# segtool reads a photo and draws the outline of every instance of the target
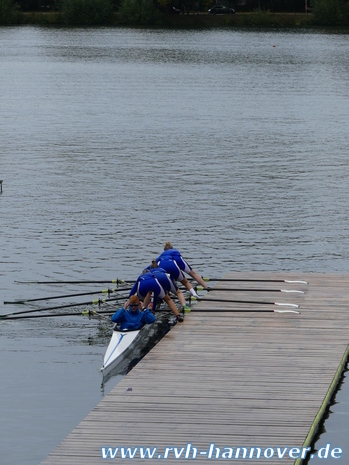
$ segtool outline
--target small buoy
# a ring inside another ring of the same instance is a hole
[[[273,47],[275,48],[276,47],[274,43]]]

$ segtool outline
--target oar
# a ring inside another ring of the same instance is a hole
[[[4,301],[4,304],[23,304],[33,302],[46,300],[50,300],[64,298],[75,297],[88,295],[101,294],[108,294],[108,297],[111,293],[123,291],[128,291],[132,289],[130,288],[118,289],[119,288],[115,289],[106,289],[92,292],[88,292],[71,294],[56,296],[45,297],[41,298],[27,299],[11,301]]]
[[[213,287],[213,288],[209,287],[205,289],[203,286],[196,286],[196,290],[200,291],[204,290],[208,292],[213,291],[229,291],[238,292],[242,291],[251,292],[276,292],[295,293],[299,293],[304,294],[304,292],[303,291],[295,290],[275,289],[262,289],[234,288],[217,288]]]
[[[109,280],[111,279],[107,280],[95,280],[73,281],[63,281],[65,280],[59,281],[14,281],[15,283],[24,284],[123,284],[127,281],[125,281],[121,279],[117,279]],[[134,281],[128,281],[130,283]]]
[[[206,282],[213,281],[240,282],[265,282],[286,283],[293,283],[304,284],[308,284],[308,282],[306,281],[297,280],[277,279],[258,279],[230,278],[213,278],[203,277],[202,275],[202,279]]]
[[[99,314],[112,314],[116,312],[112,310],[104,311],[100,311],[96,312],[92,310],[93,311],[84,311],[80,313],[76,312],[66,312],[50,314],[38,315],[11,316],[7,317],[4,319],[6,320],[31,319],[36,318],[47,318],[51,317],[70,316],[80,316],[80,315],[92,317],[90,316],[99,316],[103,317]]]
[[[58,309],[62,309],[71,307],[87,305],[100,305],[104,303],[125,299],[125,297],[116,297],[118,298],[104,299],[100,299],[86,302],[70,304],[62,305],[61,306],[49,307],[39,309],[35,309],[23,311],[14,312],[2,315],[0,315],[0,319],[5,319],[10,316],[15,315],[33,313],[45,311],[49,311]]]
[[[84,311],[80,313],[74,312],[65,312],[53,314],[35,315],[13,316],[9,316],[3,319],[6,320],[33,319],[34,318],[46,318],[66,316],[75,316],[79,315],[86,316],[99,316],[102,314],[107,314],[111,315],[115,312],[110,310],[102,311],[101,310],[97,312],[93,311]],[[271,309],[261,309],[257,310],[251,309],[205,309],[191,308],[190,313],[196,312],[207,313],[263,313],[267,312],[282,313],[287,313],[300,314],[300,311],[285,309],[287,310]]]
[[[81,316],[79,315],[92,317],[94,316],[108,319],[108,321],[112,321],[110,319],[102,315],[111,315],[115,313],[115,310],[99,310],[98,312],[93,310],[86,310],[81,312],[63,312],[59,313],[34,315],[14,316],[9,316],[3,319],[6,320],[15,320],[26,319],[41,318],[45,318],[65,316]],[[163,313],[167,312],[171,314],[173,313],[169,310],[161,310],[163,309],[154,311],[157,313]]]
[[[278,313],[289,313],[300,314],[300,312],[295,310],[285,309],[287,310],[271,309],[262,309],[258,310],[250,309],[211,309],[206,309],[194,308],[193,310],[192,308],[190,313],[197,312],[219,313],[224,312],[233,312],[238,313],[242,312],[249,313],[273,312]]]
[[[249,304],[268,305],[287,306],[292,307],[299,308],[299,305],[295,304],[283,303],[274,302],[260,301],[237,300],[231,300],[212,298],[208,299],[202,298],[198,298],[192,297],[191,300],[197,300],[198,302],[202,301],[209,302],[217,302],[234,303]]]

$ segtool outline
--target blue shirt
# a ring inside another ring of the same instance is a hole
[[[160,267],[162,267],[167,271],[168,264],[171,262],[175,262],[179,269],[184,272],[189,274],[192,269],[190,265],[186,262],[177,249],[168,249],[160,254],[156,261]],[[177,279],[179,278],[174,278]]]
[[[153,323],[156,319],[150,310],[147,309],[142,312],[138,309],[136,311],[126,310],[124,308],[120,308],[110,319],[115,323],[120,323],[120,330],[124,331],[125,330],[137,330],[142,328],[146,324]]]
[[[182,257],[180,253],[177,249],[169,249],[167,250],[162,252],[158,258],[155,260],[158,262],[161,260],[169,260],[169,259],[177,261],[182,259]]]

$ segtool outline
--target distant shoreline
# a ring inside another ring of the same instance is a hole
[[[339,30],[345,32],[349,32],[349,27],[319,26],[315,24],[313,15],[310,13],[283,13],[261,12],[245,12],[232,15],[210,15],[206,13],[183,15],[176,15],[164,16],[158,24],[143,26],[146,27],[155,27],[179,29],[214,28],[273,28],[309,28]],[[60,26],[64,25],[64,19],[61,12],[19,12],[19,18],[18,25],[45,25]],[[102,27],[109,26],[113,27],[122,26],[118,13],[115,13],[113,20],[108,24]],[[136,27],[142,27],[138,25],[133,25]]]
[[[255,12],[247,13],[237,13],[233,15],[220,15],[198,14],[171,16],[165,19],[170,26],[177,28],[198,27],[212,28],[223,27],[301,27],[308,26],[313,22],[313,18],[311,14],[301,13],[277,13]]]

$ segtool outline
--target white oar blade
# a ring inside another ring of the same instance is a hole
[[[275,302],[274,304],[278,306],[286,306],[290,307],[299,308],[299,305],[295,304],[285,303],[279,303]]]
[[[287,293],[297,293],[304,294],[304,292],[303,291],[295,290],[288,290],[282,289],[279,291]]]
[[[277,313],[289,313],[300,314],[300,312],[299,311],[291,310],[281,310],[275,309],[274,312]]]

